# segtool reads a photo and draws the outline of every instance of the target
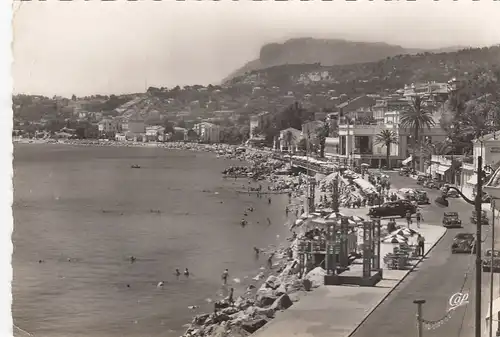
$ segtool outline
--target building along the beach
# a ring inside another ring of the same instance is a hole
[[[263,112],[256,115],[250,117],[250,138],[253,138],[259,135],[254,133],[256,132],[255,131],[261,128],[266,122],[270,121],[271,117],[272,117],[271,113],[267,112]]]
[[[103,119],[98,123],[98,129],[100,134],[104,134],[115,133],[118,131],[117,128],[117,124],[114,120],[107,118]]]
[[[303,131],[292,128],[288,128],[280,131],[279,140],[279,145],[280,151],[287,151],[293,153],[297,152],[298,145],[301,139],[303,138],[302,132]]]
[[[194,132],[195,131],[198,136],[198,138],[201,142],[214,143],[218,143],[220,142],[221,134],[221,130],[220,126],[210,123],[206,122],[203,122],[196,124],[193,127]]]
[[[146,127],[146,132],[145,136],[147,141],[164,141],[165,139],[165,127],[158,125],[153,125],[155,126],[150,126]]]

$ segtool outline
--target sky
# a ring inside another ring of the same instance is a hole
[[[458,45],[471,46],[486,46],[500,43],[500,1],[486,0],[475,1],[469,0],[418,0],[414,2],[399,1],[365,0],[352,1],[336,0],[329,2],[291,0],[282,2],[240,0],[202,1],[188,0],[184,2],[170,0],[156,1],[150,0],[105,2],[98,0],[75,0],[68,2],[50,0],[46,1],[16,2],[13,23],[13,62],[12,73],[15,93],[71,96],[144,92],[149,86],[168,87],[198,84],[204,85],[220,83],[223,78],[247,62],[257,58],[262,45],[272,42],[284,42],[287,38],[300,37],[335,38],[366,42],[382,42],[415,48],[435,48]]]

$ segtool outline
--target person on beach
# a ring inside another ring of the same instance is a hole
[[[273,254],[271,254],[268,258],[267,262],[269,270],[270,269],[272,269],[273,263],[272,258],[273,260]]]
[[[420,223],[422,219],[423,221],[423,217],[420,211],[420,209],[417,209],[416,218],[417,227],[420,228]]]
[[[187,278],[188,277],[190,276],[190,272],[189,272],[188,268],[185,268],[184,274]]]
[[[286,205],[285,210],[286,217],[288,217],[289,212],[288,205],[287,207]]]
[[[259,248],[255,247],[253,248],[254,250],[255,255],[258,259],[260,252]]]
[[[234,298],[233,300],[234,294],[234,289],[235,288],[231,287],[230,292],[228,298],[228,302],[232,304],[234,303]]]
[[[418,234],[417,241],[417,248],[418,246],[417,254],[418,256],[422,256],[423,258],[424,254],[425,238],[420,234]]]
[[[406,212],[407,227],[410,228],[410,226],[412,222],[411,216],[411,212],[409,211]]]
[[[227,280],[229,276],[228,269],[225,269],[224,272],[223,272],[221,277],[223,281],[224,286],[225,285],[227,284]]]

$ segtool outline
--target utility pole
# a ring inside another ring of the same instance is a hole
[[[417,321],[417,329],[418,337],[422,337],[423,335],[423,331],[422,312],[422,305],[425,304],[426,301],[422,299],[418,299],[413,301],[414,304],[417,304],[417,317],[416,315]]]
[[[490,312],[489,319],[489,337],[493,337],[493,316],[494,318],[493,311],[493,293],[494,271],[493,267],[494,268],[495,246],[495,223],[494,204],[494,200],[492,200],[493,204],[492,210],[493,212],[492,226],[491,250],[492,252],[490,268],[490,295],[489,314]],[[498,332],[498,327],[497,330]]]
[[[477,191],[475,200],[476,224],[476,249],[475,270],[476,274],[475,287],[475,337],[481,337],[481,327],[482,323],[481,302],[482,304],[481,296],[482,274],[482,203],[483,185],[482,181],[483,177],[482,156],[478,156],[477,161],[477,169],[478,173],[477,186]]]

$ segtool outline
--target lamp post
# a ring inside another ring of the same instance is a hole
[[[483,175],[482,155],[477,157],[477,173],[478,177],[477,182],[477,192],[474,201],[468,198],[457,188],[453,186],[449,186],[448,189],[452,189],[458,192],[461,197],[468,203],[475,206],[476,220],[476,247],[475,270],[476,277],[475,284],[475,337],[481,337],[481,326],[482,322],[481,305],[482,264],[482,251],[481,247],[482,227],[482,207],[483,181],[482,183]],[[448,207],[449,203],[446,197],[446,193],[443,193],[443,196],[436,198],[435,203],[444,207]]]

